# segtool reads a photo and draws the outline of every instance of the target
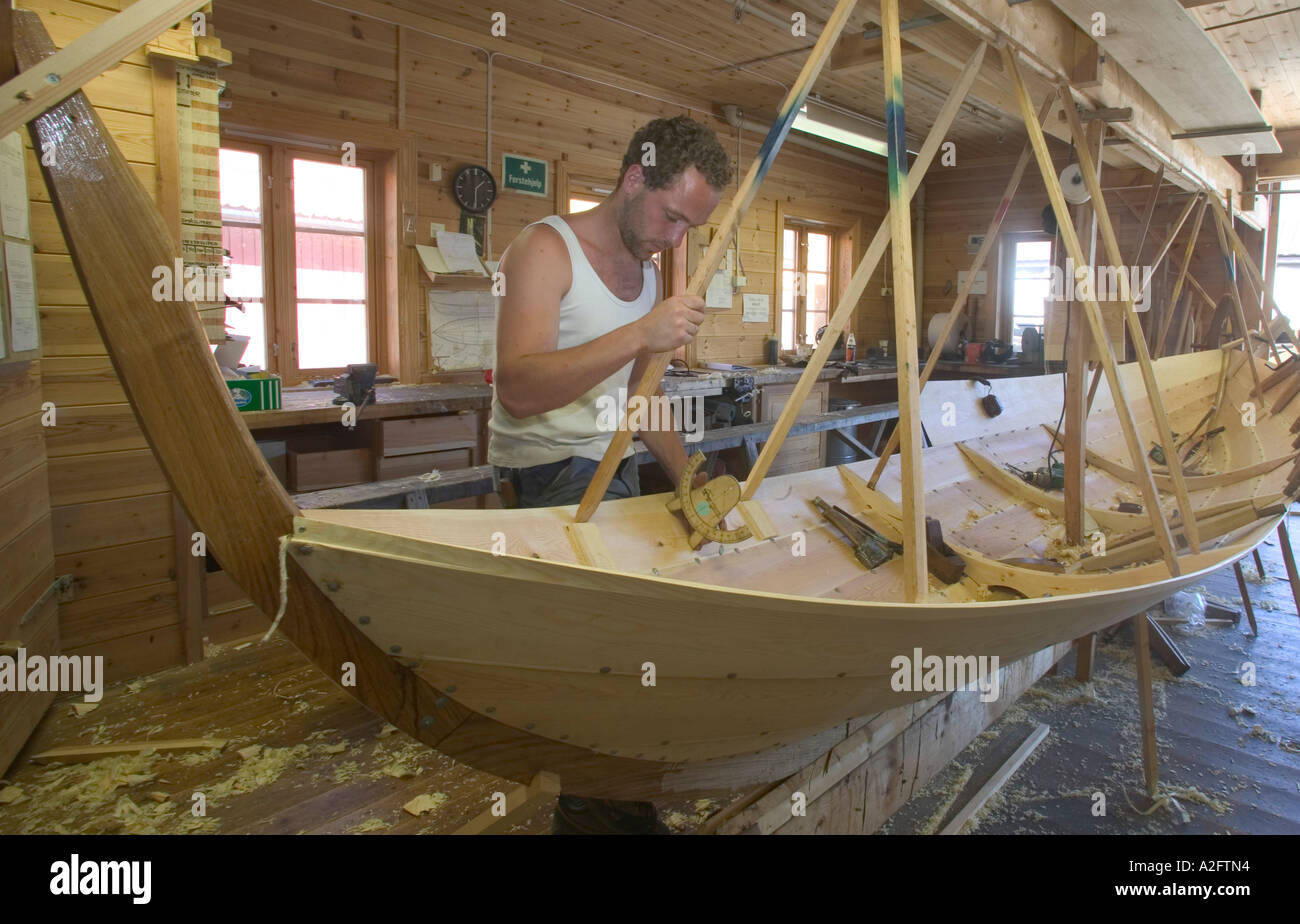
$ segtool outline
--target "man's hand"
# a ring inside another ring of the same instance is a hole
[[[684,294],[670,297],[660,302],[639,321],[647,351],[653,353],[663,353],[672,351],[693,341],[704,320],[704,300],[697,296]]]

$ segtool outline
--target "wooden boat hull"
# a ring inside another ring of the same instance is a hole
[[[927,513],[940,519],[967,564],[968,578],[948,587],[932,579],[928,603],[904,604],[898,558],[868,573],[810,503],[815,495],[860,514],[888,531],[898,518],[892,463],[876,492],[864,487],[871,462],[770,478],[756,496],[777,530],[773,538],[692,550],[664,495],[604,503],[591,523],[607,566],[582,565],[569,536],[574,508],[483,511],[315,511],[297,520],[290,554],[361,632],[467,708],[522,730],[598,752],[676,764],[732,757],[792,743],[934,693],[916,681],[918,656],[1002,664],[1116,623],[1197,582],[1204,574],[1246,553],[1277,525],[1277,515],[1256,516],[1251,499],[1279,497],[1296,455],[1271,449],[1290,432],[1287,418],[1273,414],[1225,428],[1215,456],[1244,477],[1205,476],[1191,482],[1198,510],[1228,509],[1226,526],[1197,552],[1179,556],[1180,573],[1172,576],[1156,551],[1122,568],[1059,574],[1020,566],[1013,559],[1036,551],[1056,522],[1060,497],[999,476],[995,457],[1026,465],[1050,445],[1047,427],[1059,412],[1059,376],[1000,382],[1011,417],[972,416],[957,428],[958,409],[974,399],[971,383],[935,383],[929,391],[928,432],[944,433],[943,415],[953,418],[951,442],[926,449]],[[1243,367],[1212,354],[1171,358],[1156,365],[1186,434],[1214,400],[1233,401],[1248,384]],[[1149,520],[1102,504],[1125,488],[1120,463],[1090,469],[1087,483],[1092,535],[1122,541]],[[1118,451],[1108,396],[1101,392],[1093,422],[1097,462]]]

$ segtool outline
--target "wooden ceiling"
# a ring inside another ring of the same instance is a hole
[[[1300,11],[1300,4],[1292,0],[1223,0],[1198,4],[1191,12],[1225,54],[1248,88],[1262,91],[1260,107],[1266,120],[1277,130],[1300,128]]]
[[[499,0],[487,8],[478,3],[438,2],[435,14],[425,0],[391,0],[383,5],[430,18],[430,31],[442,24],[487,37],[489,9],[506,13],[508,41],[538,53],[547,65],[595,69],[620,78],[630,89],[661,90],[668,99],[720,114],[722,104],[738,104],[748,117],[765,124],[771,119],[835,4],[832,0],[668,0]],[[956,23],[943,23],[905,34],[905,38],[923,37],[927,51],[905,45],[904,70],[908,133],[918,147],[977,40]],[[996,54],[987,54],[981,75],[947,138],[957,142],[959,157],[979,158],[1018,153],[1025,136],[1019,119],[1004,113],[1010,99]],[[822,72],[813,96],[883,124],[882,65],[876,62]],[[861,2],[844,35],[855,37],[879,24],[877,2]],[[902,19],[933,15],[934,11],[919,0],[903,0]],[[796,10],[807,15],[807,37],[792,37],[789,23]],[[363,13],[372,5],[336,1]]]

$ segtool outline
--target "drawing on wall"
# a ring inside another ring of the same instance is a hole
[[[434,369],[441,371],[490,368],[495,362],[495,297],[487,292],[451,292],[430,290],[428,301],[428,310],[431,358]]]

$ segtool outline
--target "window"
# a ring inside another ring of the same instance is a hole
[[[1042,327],[1045,321],[1045,300],[1051,297],[1052,279],[1052,239],[1011,237],[1005,240],[1009,248],[1005,269],[1004,310],[1009,309],[1011,324],[1010,342],[1016,351],[1021,351],[1021,334],[1026,326]]]
[[[344,165],[335,158],[278,144],[266,146],[225,145],[220,151],[223,245],[230,255],[230,275],[225,292],[245,309],[227,308],[227,322],[233,332],[251,337],[243,360],[279,373],[291,383],[339,371],[348,364],[375,361],[377,298],[376,172],[373,163],[358,158],[355,166]]]
[[[783,232],[781,304],[781,345],[783,349],[793,349],[801,343],[815,344],[817,330],[828,323],[830,297],[832,234],[815,231],[803,226],[788,223]]]
[[[1281,189],[1288,192],[1270,199],[1270,208],[1280,208],[1274,290],[1274,298],[1279,308],[1286,316],[1293,329],[1300,327],[1300,178],[1281,181]]]
[[[577,197],[569,197],[569,214],[575,214],[589,210],[599,205],[599,200]]]

